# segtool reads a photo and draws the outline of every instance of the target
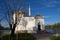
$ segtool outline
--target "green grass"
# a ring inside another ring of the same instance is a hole
[[[60,36],[50,36],[50,40],[60,40]]]
[[[21,40],[35,40],[37,39],[33,36],[31,35],[33,34],[24,33],[20,33],[18,34],[14,34],[16,35],[12,36],[11,40],[18,40],[16,39]],[[9,40],[10,38],[10,34],[4,34],[3,36],[2,34],[2,39],[5,40]]]

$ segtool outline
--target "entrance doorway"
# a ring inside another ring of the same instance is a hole
[[[39,21],[38,26],[38,31],[41,31],[41,26]]]

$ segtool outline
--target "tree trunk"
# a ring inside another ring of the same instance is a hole
[[[10,30],[12,30],[12,24],[10,24]]]
[[[16,24],[14,24],[12,30],[11,31],[10,40],[14,37],[15,27],[16,29]]]
[[[12,29],[11,32],[12,36],[14,34],[16,26],[16,24],[14,24]]]

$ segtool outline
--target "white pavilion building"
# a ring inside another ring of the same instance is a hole
[[[45,30],[44,27],[44,17],[38,14],[34,17],[31,16],[31,10],[29,6],[29,13],[28,17],[26,13],[22,11],[17,11],[19,12],[14,13],[13,18],[15,23],[15,18],[16,16],[14,15],[17,15],[17,24],[15,29],[15,33],[18,32],[25,33],[23,32],[32,33],[37,33],[37,29],[38,30],[40,28],[43,32]],[[39,25],[41,26],[38,28],[38,24]]]

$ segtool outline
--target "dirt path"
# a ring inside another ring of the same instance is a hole
[[[53,34],[43,33],[36,33],[38,34],[33,34],[35,38],[36,36],[36,40],[49,40],[49,37]]]

